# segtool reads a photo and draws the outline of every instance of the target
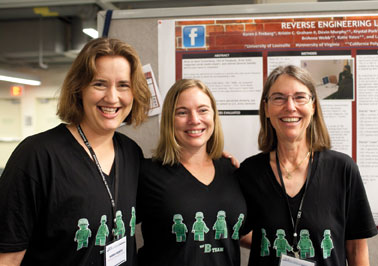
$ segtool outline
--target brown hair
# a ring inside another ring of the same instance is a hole
[[[331,146],[329,134],[325,124],[318,98],[312,78],[309,72],[299,67],[291,65],[286,66],[280,66],[276,68],[271,72],[266,81],[263,90],[260,105],[259,113],[261,126],[258,138],[258,144],[261,151],[266,153],[275,150],[277,146],[277,138],[275,130],[272,126],[269,119],[266,117],[265,106],[270,89],[278,78],[282,75],[287,75],[293,77],[307,87],[310,91],[313,97],[313,102],[315,106],[315,110],[312,118],[307,130],[307,140],[308,144],[313,151],[320,151],[326,149],[330,149]]]
[[[144,75],[139,57],[135,50],[129,45],[117,39],[99,38],[90,41],[85,45],[71,66],[67,74],[63,83],[58,104],[57,114],[61,120],[67,123],[80,124],[84,115],[82,100],[82,90],[87,87],[93,79],[96,73],[96,59],[105,56],[122,56],[129,62],[131,70],[131,87],[134,99],[133,105],[130,113],[127,117],[125,121],[128,125],[133,123],[136,125],[140,124],[147,116],[150,104],[150,92]]]
[[[212,159],[220,158],[223,151],[224,140],[223,133],[219,116],[216,105],[216,102],[209,88],[201,81],[193,79],[183,79],[177,81],[169,90],[165,98],[163,106],[160,127],[160,136],[157,148],[154,154],[154,158],[163,162],[163,164],[167,164],[172,165],[180,162],[180,145],[177,143],[174,132],[174,125],[175,111],[178,99],[181,93],[187,89],[197,87],[207,95],[210,99],[213,111],[214,111],[214,131],[211,137],[207,143],[207,147],[206,150]]]

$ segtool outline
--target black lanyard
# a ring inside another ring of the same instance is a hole
[[[294,221],[291,210],[288,197],[283,180],[282,174],[279,161],[277,149],[276,151],[276,162],[278,174],[281,182],[281,186],[285,195],[286,200],[289,211],[292,224],[293,228],[293,250],[297,250],[298,236],[297,229],[298,231],[298,225],[300,220],[302,216],[302,209],[303,203],[307,189],[309,183],[310,175],[311,177],[312,159],[312,152],[311,152],[308,165],[308,169],[305,186],[305,189],[301,199],[295,223]]]
[[[91,156],[97,167],[99,173],[101,177],[106,189],[110,199],[112,207],[113,219],[113,228],[114,226],[114,220],[116,216],[116,205],[118,197],[118,171],[116,170],[118,165],[119,165],[118,160],[117,145],[114,145],[115,153],[115,173],[114,177],[115,189],[115,201],[114,199],[110,189],[108,183],[105,178],[104,174],[102,170],[96,155],[88,140],[85,135],[80,126],[78,124],[77,128],[80,135],[86,146],[90,152]]]

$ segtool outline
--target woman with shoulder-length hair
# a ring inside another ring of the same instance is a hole
[[[187,89],[196,87],[204,93],[209,98],[214,115],[213,121],[214,125],[213,133],[206,144],[206,150],[209,156],[213,159],[218,159],[222,156],[224,139],[220,120],[217,109],[215,100],[209,89],[203,82],[196,80],[185,79],[177,82],[169,91],[165,99],[163,108],[166,110],[175,110],[176,105],[180,94]],[[162,115],[160,131],[160,137],[157,149],[156,149],[154,157],[166,164],[172,165],[180,162],[180,150],[182,148],[176,139],[174,126],[175,114],[174,112],[163,112]]]
[[[367,243],[366,238],[376,235],[377,232],[359,171],[354,161],[347,155],[331,150],[330,138],[323,118],[320,104],[311,76],[305,69],[290,65],[278,67],[271,72],[265,84],[260,103],[260,121],[261,125],[258,142],[261,153],[246,159],[237,171],[242,190],[246,199],[249,218],[246,228],[253,231],[249,265],[258,265],[275,266],[288,260],[287,256],[292,256],[291,261],[295,264],[301,264],[300,260],[310,261],[319,266],[355,265],[369,265]]]
[[[7,265],[46,265],[105,265],[105,250],[110,243],[117,240],[118,249],[113,249],[107,257],[111,257],[113,251],[124,254],[125,265],[132,266],[137,265],[135,238],[126,227],[134,217],[140,160],[144,157],[138,145],[126,136],[115,131],[125,119],[129,124],[139,124],[146,118],[149,107],[150,92],[144,76],[138,55],[132,47],[117,39],[100,38],[92,40],[85,45],[73,63],[65,78],[61,91],[57,114],[64,123],[47,131],[28,137],[15,149],[8,162],[0,179],[0,265]]]
[[[199,80],[185,79],[176,82],[169,90],[165,98],[162,112],[159,142],[153,158],[145,161],[142,165],[138,196],[139,219],[141,219],[144,244],[138,254],[140,266],[174,266],[179,265],[196,266],[200,265],[225,266],[240,266],[239,230],[244,222],[245,212],[245,204],[237,180],[233,175],[235,169],[228,158],[222,158],[223,144],[223,134],[215,100],[208,87]]]
[[[266,105],[269,95],[270,89],[272,86],[280,76],[286,74],[296,79],[309,89],[312,96],[314,107],[314,112],[312,116],[312,120],[311,125],[307,127],[306,138],[307,136],[307,143],[312,146],[313,151],[319,151],[332,148],[327,128],[325,124],[319,100],[315,100],[317,96],[314,84],[311,75],[305,70],[301,68],[293,66],[288,66],[286,67],[278,67],[270,74],[265,83],[260,103],[259,114],[261,126],[258,138],[258,144],[261,151],[266,153],[275,150],[277,147],[277,137],[274,129],[270,123],[269,117],[267,117],[266,110]]]

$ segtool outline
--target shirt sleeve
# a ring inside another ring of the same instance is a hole
[[[364,186],[360,173],[357,166],[354,162],[351,162],[350,166],[348,190],[347,193],[347,198],[346,229],[346,239],[348,240],[368,238],[373,236],[377,234],[377,229],[374,221]]]
[[[250,190],[254,187],[251,184],[251,176],[248,175],[249,171],[248,171],[246,163],[242,163],[239,169],[237,169],[235,173],[238,179],[242,193],[245,198],[247,207],[247,216],[244,224],[240,230],[240,234],[245,235],[249,233],[253,228],[253,215],[257,213],[256,212],[254,208],[255,207],[253,203],[254,201],[253,196],[253,192]]]
[[[144,218],[145,202],[144,200],[147,195],[145,195],[145,181],[144,183],[146,176],[145,176],[148,166],[148,159],[141,159],[140,166],[139,176],[138,181],[137,200],[137,208],[138,212],[137,219],[137,223],[138,223],[142,222]]]
[[[12,162],[17,162],[16,158],[11,158],[0,179],[0,252],[14,252],[24,250],[28,248],[28,244],[35,224],[38,217],[38,213],[41,200],[39,196],[40,192],[38,183],[27,173]]]

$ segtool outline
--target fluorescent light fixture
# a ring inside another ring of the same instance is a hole
[[[93,28],[83,28],[83,32],[93,38],[98,38],[98,31]]]
[[[11,83],[24,84],[33,86],[37,86],[41,85],[41,81],[38,79],[29,75],[13,72],[0,70],[0,81],[13,82]]]

